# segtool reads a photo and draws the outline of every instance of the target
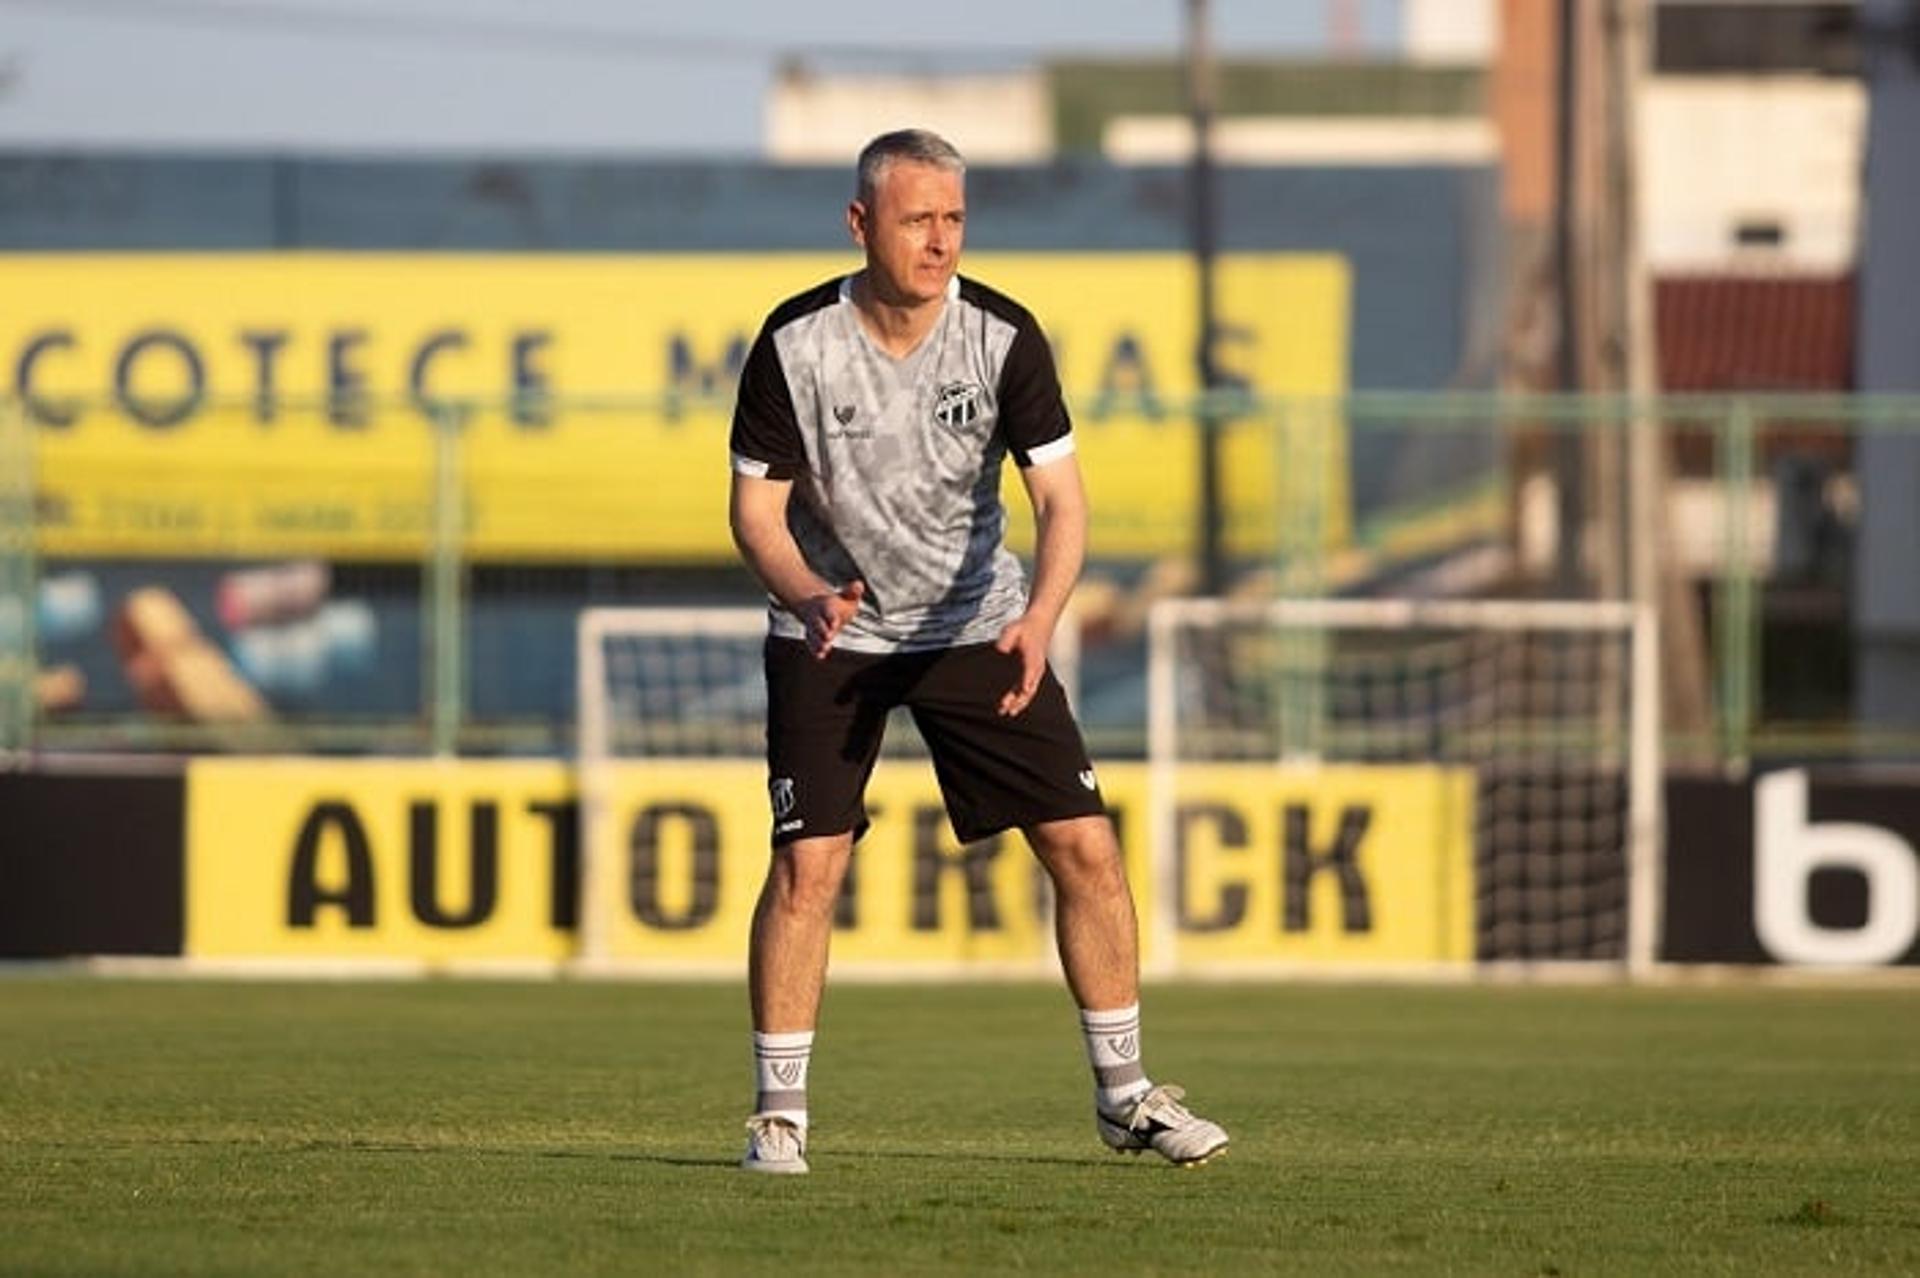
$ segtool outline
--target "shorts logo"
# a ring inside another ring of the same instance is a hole
[[[856,405],[837,405],[833,410],[834,417],[843,426],[849,424],[853,419],[856,413]]]
[[[944,384],[939,388],[933,414],[936,422],[950,429],[961,429],[973,423],[979,415],[979,401],[984,389],[979,384],[954,382]]]
[[[795,796],[794,781],[790,778],[773,778],[769,783],[769,791],[773,814],[776,819],[784,818],[792,812],[795,805]]]
[[[1097,779],[1095,771],[1091,769],[1078,772],[1078,779],[1081,785],[1089,791],[1097,790]]]

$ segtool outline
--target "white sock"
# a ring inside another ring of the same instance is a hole
[[[767,1033],[756,1032],[752,1034],[757,1090],[755,1112],[786,1118],[803,1129],[807,1126],[807,1076],[814,1031]]]
[[[1141,1062],[1141,1049],[1139,1007],[1136,1003],[1127,1007],[1108,1010],[1081,1010],[1080,1019],[1095,1080],[1097,1104],[1102,1113],[1117,1115],[1152,1088]]]

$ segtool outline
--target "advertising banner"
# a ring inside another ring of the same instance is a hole
[[[1243,960],[1384,963],[1471,960],[1474,955],[1473,876],[1474,788],[1471,770],[1417,765],[1323,766],[1217,765],[1181,769],[1176,806],[1176,899],[1159,905],[1172,911],[1180,965],[1196,969]]]
[[[570,770],[559,762],[481,762],[370,759],[341,761],[290,759],[196,759],[187,780],[185,953],[194,958],[557,960],[570,955],[576,909],[577,813]]]
[[[1707,777],[1669,779],[1666,790],[1668,826],[1662,959],[1675,962],[1861,967],[1920,964],[1920,784],[1912,773],[1786,769],[1742,780]]]
[[[767,865],[770,818],[764,766],[742,761],[719,763],[625,763],[611,767],[606,806],[590,855],[595,885],[588,908],[600,910],[604,932],[592,956],[617,962],[726,960],[743,963],[749,923]],[[978,963],[1035,966],[1045,960],[1052,938],[1037,866],[1015,831],[963,847],[953,839],[929,765],[889,759],[877,768],[866,798],[872,826],[857,846],[836,913],[833,962],[898,969]]]
[[[580,814],[570,771],[559,763],[203,759],[188,776],[186,950],[192,958],[558,960],[577,953]],[[1472,783],[1465,771],[1413,766],[1302,768],[1219,766],[1188,771],[1181,785],[1168,900],[1148,854],[1147,771],[1137,764],[1107,767],[1099,779],[1121,833],[1150,966],[1193,971],[1247,962],[1412,963],[1472,958]],[[768,804],[763,767],[754,762],[664,761],[607,765],[585,869],[592,957],[630,965],[739,966],[768,855]],[[868,793],[872,827],[858,847],[836,916],[834,962],[885,973],[996,967],[1043,968],[1051,962],[1051,924],[1043,878],[1016,832],[965,847],[954,842],[930,767],[916,760],[883,760]]]
[[[759,322],[780,299],[859,265],[850,254],[521,255],[284,253],[0,255],[9,301],[0,321],[0,355],[37,437],[37,484],[44,551],[64,555],[418,557],[433,526],[436,421],[458,422],[458,473],[447,481],[462,503],[467,553],[484,559],[726,558],[727,402]],[[1190,259],[1178,253],[970,254],[965,270],[1030,305],[1054,341],[1094,502],[1094,542],[1106,556],[1159,555],[1188,546],[1194,533],[1198,451],[1186,401],[1195,390],[1196,291]],[[1222,327],[1216,358],[1233,384],[1264,395],[1333,396],[1346,390],[1350,283],[1344,259],[1331,254],[1225,254],[1217,268]],[[1275,544],[1282,483],[1314,483],[1333,543],[1348,529],[1347,452],[1339,421],[1311,423],[1322,474],[1281,478],[1273,422],[1247,417],[1226,426],[1223,439],[1229,545],[1249,553]],[[1013,467],[1006,471],[1010,510],[1024,511]]]
[[[96,955],[176,956],[182,951],[182,840],[184,780],[168,770],[126,776],[91,768],[70,773],[0,769],[0,960],[34,960]]]

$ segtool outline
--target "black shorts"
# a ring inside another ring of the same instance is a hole
[[[1104,813],[1104,802],[1062,687],[1048,668],[1031,703],[1017,717],[998,714],[998,701],[1019,682],[1019,659],[986,643],[925,652],[878,654],[833,650],[823,659],[812,658],[802,641],[769,637],[764,648],[768,698],[768,754],[773,844],[852,831],[857,839],[869,825],[863,795],[880,750],[889,710],[906,705],[929,749],[954,834],[965,843],[1014,827]]]

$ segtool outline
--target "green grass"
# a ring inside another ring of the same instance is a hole
[[[7,1274],[623,1274],[665,1272],[1213,1272],[1551,1274],[1920,1272],[1920,996],[1912,992],[1757,989],[1170,987],[1148,993],[1147,1063],[1235,1133],[1231,1155],[1197,1171],[1109,1155],[1094,1140],[1081,1047],[1065,994],[1043,986],[836,987],[814,1059],[812,1177],[753,1177],[735,1171],[749,1082],[741,993],[732,987],[563,983],[235,984],[25,978],[0,981],[0,1272]]]

